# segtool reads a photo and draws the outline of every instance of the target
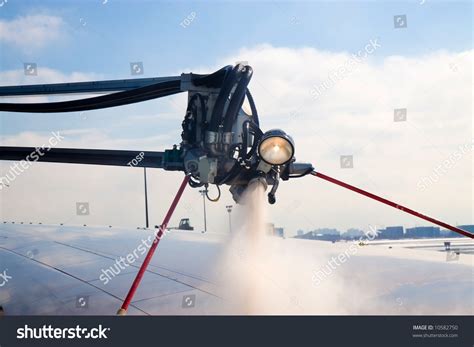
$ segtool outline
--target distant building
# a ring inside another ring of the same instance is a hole
[[[317,234],[314,238],[315,240],[330,241],[335,242],[341,240],[341,238],[340,234]]]
[[[266,226],[266,231],[267,235],[275,236],[284,238],[284,228],[280,227],[275,227],[274,223],[267,223]]]
[[[462,229],[469,232],[474,233],[474,225],[459,225],[458,228]]]
[[[304,230],[302,234],[299,234],[295,235],[295,238],[304,239],[313,239],[313,233],[311,232],[306,232],[305,234]]]
[[[377,230],[377,239],[389,239],[394,240],[406,238],[440,238],[459,237],[459,234],[446,229],[440,230],[440,227],[429,226],[425,226],[409,228],[404,229],[404,226],[390,226],[385,228]],[[300,229],[296,233],[295,238],[304,239],[333,241],[346,240],[353,240],[369,235],[360,229],[351,228],[341,234],[337,229],[331,228],[319,228],[312,231],[306,232]],[[474,233],[474,225],[460,225],[459,228],[469,232]],[[284,237],[284,233],[277,228],[275,228],[272,223],[272,234],[277,236]]]
[[[284,228],[280,227],[275,227],[274,230],[274,236],[276,236],[284,238]]]
[[[340,235],[340,233],[337,229],[327,228],[318,228],[320,229],[315,229],[313,232],[313,234],[328,235]]]
[[[387,227],[384,229],[378,230],[379,232],[377,236],[377,238],[382,239],[400,239],[404,237],[404,230],[403,226],[390,226],[392,227]]]
[[[363,230],[355,229],[356,228],[351,228],[349,229],[341,235],[342,238],[347,239],[356,239],[364,236],[365,234]]]
[[[316,240],[331,241],[333,242],[341,240],[341,235],[339,234],[322,234],[318,233],[315,231],[310,231],[305,234],[301,235],[296,235],[295,238],[304,239]]]
[[[444,238],[457,237],[459,237],[459,234],[454,232],[450,230],[444,229],[443,228],[440,232],[440,236]]]
[[[429,226],[431,227],[421,227],[407,228],[406,231],[406,237],[411,238],[425,238],[436,237],[440,237],[440,229],[439,227],[435,227]]]
[[[442,237],[448,238],[451,237],[457,237],[461,236],[459,234],[452,231],[450,230],[444,229],[440,231],[441,238]],[[457,227],[468,232],[473,233],[474,233],[474,225],[458,225]]]

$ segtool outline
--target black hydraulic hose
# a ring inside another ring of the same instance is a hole
[[[86,111],[113,107],[136,103],[180,93],[181,80],[178,77],[176,80],[152,84],[147,86],[90,98],[59,102],[41,103],[0,103],[0,111],[38,113],[48,113],[71,112]],[[205,85],[209,87],[221,87],[225,77],[233,67],[229,65],[209,75],[195,75],[193,82],[197,85]]]
[[[258,144],[263,133],[259,128],[259,127],[256,123],[252,121],[246,120],[242,126],[242,145],[239,151],[239,157],[244,161],[248,160],[255,152]],[[248,133],[252,133],[254,136],[254,140],[252,145],[250,151],[247,152]]]
[[[0,111],[39,113],[47,113],[70,112],[93,110],[130,104],[167,96],[181,92],[180,87],[180,80],[170,81],[157,83],[147,86],[101,96],[83,99],[68,101],[45,103],[0,103]]]
[[[201,75],[193,74],[193,84],[197,86],[204,86],[202,85],[209,87],[221,87],[227,74],[231,71],[233,67],[232,65],[228,65],[213,73],[208,75]]]
[[[242,144],[240,148],[239,155],[240,158],[242,158],[242,160],[246,160],[248,157],[247,158],[248,133],[249,125],[250,121],[245,121],[242,126]]]
[[[245,161],[249,158],[249,154],[247,151],[247,145],[249,129],[253,127],[255,135],[255,128],[261,133],[259,126],[259,121],[258,114],[254,100],[248,88],[247,88],[246,92],[247,98],[249,102],[252,114],[252,121],[247,120],[243,123],[242,128],[242,145],[239,152],[239,156]],[[255,139],[252,147],[256,146],[257,139]],[[259,137],[262,135],[260,133]]]
[[[223,114],[225,105],[233,88],[237,82],[245,66],[238,64],[228,73],[224,81],[218,96],[212,112],[209,128],[209,131],[217,131],[222,119]]]
[[[252,122],[249,122],[249,126],[254,132],[254,141],[250,150],[246,155],[246,159],[251,158],[256,151],[257,149],[257,147],[263,134],[263,133],[259,127],[259,126]]]
[[[249,66],[245,66],[245,70],[243,71],[243,75],[240,79],[234,92],[233,93],[223,121],[223,132],[230,132],[240,110],[242,106],[247,89],[247,87],[253,74],[253,69]]]
[[[252,117],[254,121],[254,123],[258,125],[259,127],[259,119],[258,114],[254,100],[248,88],[246,92],[246,93],[250,106],[252,114]]]

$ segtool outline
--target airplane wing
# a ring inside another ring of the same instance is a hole
[[[0,290],[0,303],[7,315],[40,315],[44,314],[61,315],[114,315],[124,299],[144,257],[143,252],[144,242],[153,232],[149,230],[127,230],[115,228],[68,227],[39,225],[4,225],[0,226],[0,268],[6,273],[8,281]],[[219,238],[210,241],[208,236],[205,242],[199,242],[199,234],[184,233],[170,238],[163,243],[148,269],[129,309],[128,313],[133,315],[180,314],[213,314],[220,301],[215,284],[209,280],[208,257],[215,255]],[[197,257],[189,258],[197,250]]]
[[[128,310],[130,315],[275,314],[472,314],[474,309],[472,302],[473,241],[463,238],[397,241],[371,241],[362,246],[348,242],[329,242],[286,238],[268,237],[253,256],[250,246],[223,233],[199,233],[178,230],[166,234],[148,268]],[[115,315],[123,301],[136,275],[143,258],[144,239],[154,234],[151,230],[109,227],[13,224],[0,223],[0,276],[0,303],[6,315]],[[236,289],[243,289],[245,306],[232,296]],[[451,252],[444,251],[445,241],[450,242]],[[341,264],[341,254],[346,259]]]

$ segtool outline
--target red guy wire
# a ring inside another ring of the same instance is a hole
[[[313,171],[312,175],[320,178],[358,193],[367,197],[393,207],[402,211],[410,214],[455,232],[472,239],[474,238],[474,235],[466,231],[433,218],[420,213],[409,208],[391,201],[356,187],[348,184],[326,175],[319,172]]]
[[[153,243],[148,252],[143,262],[131,287],[121,307],[117,313],[119,315],[125,315],[129,305],[149,264],[166,228],[175,209],[189,180],[189,176],[187,174],[182,182],[176,195],[161,225]]]

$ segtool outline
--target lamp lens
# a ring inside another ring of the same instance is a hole
[[[291,143],[287,140],[281,137],[277,136],[273,136],[263,140],[259,147],[259,151],[260,155],[264,161],[272,165],[280,165],[284,164],[290,160],[293,156],[293,147]]]

